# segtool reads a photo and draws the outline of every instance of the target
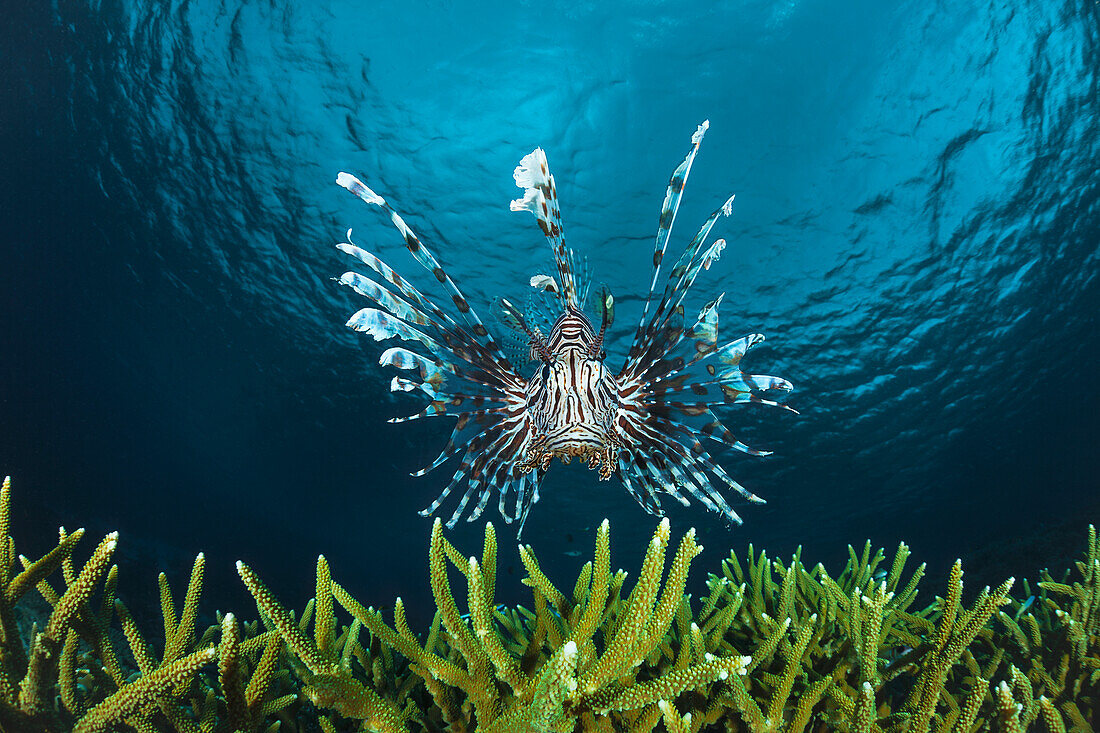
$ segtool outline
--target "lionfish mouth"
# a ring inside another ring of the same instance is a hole
[[[544,472],[556,456],[566,465],[575,457],[585,461],[590,469],[599,471],[600,480],[608,480],[616,468],[618,448],[612,437],[591,425],[583,423],[576,423],[556,428],[534,438],[518,468],[523,473],[528,473],[537,468]]]

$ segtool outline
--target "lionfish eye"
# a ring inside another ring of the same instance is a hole
[[[541,373],[542,379],[545,381],[549,381],[551,374],[550,366],[548,363],[544,363]]]

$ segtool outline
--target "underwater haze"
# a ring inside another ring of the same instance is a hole
[[[797,415],[740,404],[719,414],[739,439],[774,456],[719,453],[720,464],[768,504],[733,503],[745,524],[733,528],[698,504],[669,509],[678,532],[695,525],[714,565],[730,546],[844,559],[847,543],[910,544],[938,581],[957,556],[982,583],[1069,564],[1088,522],[1100,520],[1100,278],[1100,7],[1094,1],[633,3],[60,1],[7,3],[0,47],[0,243],[0,475],[12,474],[16,533],[48,549],[59,524],[122,532],[121,552],[150,569],[126,576],[133,597],[146,592],[157,569],[183,576],[195,552],[204,550],[216,607],[252,608],[232,565],[245,560],[293,607],[310,597],[312,564],[320,552],[356,597],[381,605],[401,594],[421,627],[431,617],[425,554],[431,520],[418,516],[450,478],[454,465],[412,479],[443,448],[450,419],[391,425],[386,420],[421,410],[423,399],[388,392],[394,370],[377,365],[383,346],[343,325],[362,303],[333,280],[351,265],[333,246],[346,232],[428,293],[450,300],[410,256],[386,216],[334,185],[339,170],[355,173],[403,213],[486,320],[494,298],[522,298],[531,276],[552,266],[551,253],[530,215],[509,212],[515,165],[537,145],[545,149],[556,178],[567,239],[618,301],[608,349],[620,363],[651,279],[653,238],[667,181],[703,119],[711,123],[686,189],[670,252],[678,257],[697,224],[734,192],[733,214],[715,226],[727,249],[694,286],[688,313],[723,291],[720,339],[761,332],[768,340],[744,359],[747,370],[790,378]],[[551,469],[523,533],[550,573],[588,558],[593,528],[609,517],[620,553],[643,546],[656,524],[621,487],[576,464]],[[459,546],[476,544],[481,523],[456,527]],[[501,592],[521,597],[518,572]],[[505,571],[519,564],[504,548]]]

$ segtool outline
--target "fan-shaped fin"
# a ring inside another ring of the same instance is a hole
[[[402,235],[409,250],[417,261],[439,281],[451,296],[456,308],[470,326],[475,335],[491,344],[492,342],[487,330],[462,293],[431,252],[420,240],[401,217],[386,201],[353,175],[341,171],[337,178],[337,183],[367,203],[379,206],[390,216],[392,222]]]
[[[395,300],[398,308],[402,310],[414,308],[411,321],[420,325],[432,325],[434,334],[460,360],[489,364],[495,367],[491,371],[504,381],[501,387],[514,386],[519,383],[509,380],[513,373],[512,367],[495,341],[487,333],[483,338],[471,333],[458,324],[444,311],[374,255],[349,242],[337,244],[337,248],[355,257],[369,266],[395,288],[408,302],[404,303],[377,284],[355,273],[346,273],[339,281],[390,310],[389,303],[384,301],[386,295]],[[403,312],[391,310],[396,316],[404,318]],[[351,229],[347,234],[350,241]]]
[[[396,391],[422,391],[431,400],[418,414],[391,419],[391,423],[444,415],[455,415],[458,420],[446,445],[433,463],[413,475],[422,475],[454,457],[462,457],[453,477],[425,513],[434,513],[451,494],[461,489],[462,495],[447,524],[452,525],[472,505],[473,516],[480,516],[494,490],[504,496],[514,489],[522,500],[509,521],[525,511],[532,479],[515,471],[521,457],[526,419],[525,382],[513,369],[496,342],[439,262],[384,199],[356,178],[343,172],[336,181],[361,199],[386,211],[416,260],[440,282],[461,317],[462,324],[378,258],[349,241],[337,246],[369,267],[386,285],[354,272],[347,272],[338,280],[379,306],[360,309],[349,320],[347,326],[381,340],[400,338],[426,353],[396,346],[387,349],[380,355],[380,364],[415,372],[420,380],[394,377],[390,388]]]

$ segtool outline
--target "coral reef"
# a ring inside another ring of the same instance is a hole
[[[15,733],[95,733],[118,730],[200,732],[223,730],[259,731],[279,728],[276,714],[299,698],[287,671],[275,672],[283,639],[275,632],[260,632],[257,622],[246,626],[243,641],[236,621],[230,613],[200,635],[195,631],[205,562],[201,552],[195,560],[181,608],[177,609],[166,575],[160,574],[159,584],[164,636],[163,651],[158,660],[126,606],[115,597],[119,568],[110,562],[118,541],[117,532],[104,537],[78,572],[72,555],[84,534],[83,528],[70,533],[61,527],[57,545],[36,561],[17,554],[10,530],[11,478],[0,487],[0,711],[0,731]],[[35,589],[52,608],[41,629],[34,623],[27,639],[21,638],[16,620],[16,605]],[[116,615],[128,644],[121,657],[113,642],[112,622]],[[50,580],[58,574],[65,590],[56,590]],[[201,673],[217,671],[217,685]]]
[[[734,552],[708,580],[708,594],[697,602],[682,592],[690,563],[701,550],[690,530],[665,568],[670,532],[666,521],[657,528],[632,591],[624,596],[625,572],[610,572],[608,522],[597,530],[594,560],[584,565],[570,593],[562,590],[543,572],[530,546],[519,547],[534,610],[494,606],[497,544],[492,525],[487,525],[481,557],[465,557],[446,540],[437,520],[429,547],[429,571],[437,613],[423,643],[409,629],[400,597],[394,605],[392,626],[333,581],[323,557],[318,565],[312,641],[247,566],[237,566],[265,618],[285,635],[290,648],[324,687],[306,687],[313,703],[364,721],[369,730],[532,731],[736,731],[1092,731],[1100,670],[1100,549],[1092,530],[1086,560],[1078,564],[1079,580],[1071,585],[1044,576],[1038,597],[1011,599],[1012,578],[964,604],[961,562],[950,568],[946,594],[924,608],[913,609],[924,565],[907,574],[908,546],[900,544],[888,565],[883,550],[849,548],[850,562],[835,578],[820,565],[807,570],[798,553],[786,564],[750,549],[744,561]],[[366,628],[387,662],[359,675],[346,661],[363,655],[351,634],[342,645],[330,643],[337,605],[353,618],[352,629]],[[466,580],[465,614],[452,590],[450,574]],[[353,690],[354,707],[341,700],[337,690]],[[408,660],[407,672],[393,661],[393,652]],[[1063,596],[1065,609],[1046,594]],[[340,720],[330,719],[325,728],[335,730]],[[416,694],[420,683],[431,697]]]
[[[497,604],[497,537],[490,523],[479,555],[465,557],[434,523],[428,550],[428,572],[437,612],[425,634],[413,633],[399,597],[390,618],[358,601],[333,578],[326,558],[317,560],[314,595],[299,614],[287,609],[242,562],[237,570],[256,602],[260,619],[244,623],[227,613],[200,632],[199,609],[205,558],[197,555],[182,599],[175,597],[164,574],[158,579],[162,627],[151,642],[116,595],[118,568],[110,563],[118,535],[106,536],[79,569],[73,555],[85,531],[60,532],[56,546],[36,561],[17,555],[9,529],[10,481],[0,491],[0,732],[121,731],[198,733],[300,731],[458,732],[567,731],[769,732],[1092,731],[1096,723],[1100,685],[1100,543],[1091,527],[1084,559],[1058,579],[1045,572],[1035,585],[1022,581],[1023,597],[1012,597],[1013,579],[964,601],[962,563],[952,566],[944,595],[915,608],[925,567],[909,568],[909,549],[902,543],[891,556],[866,544],[837,575],[803,564],[800,551],[782,562],[750,547],[744,556],[732,552],[707,579],[707,594],[697,599],[684,592],[690,567],[702,550],[692,530],[676,539],[664,520],[643,552],[636,580],[611,567],[609,524],[597,528],[592,559],[569,586],[545,571],[530,545],[518,548],[531,598],[530,608]],[[51,610],[27,632],[17,621],[17,608],[33,589]]]
[[[689,690],[707,694],[714,684],[744,672],[749,659],[735,652],[716,656],[697,646],[677,654],[662,646],[675,619],[686,612],[684,589],[690,562],[701,550],[691,531],[681,539],[663,582],[670,531],[667,520],[660,524],[645,555],[638,581],[628,596],[621,595],[625,573],[610,571],[609,529],[606,520],[597,532],[594,563],[586,563],[570,597],[565,595],[543,574],[529,546],[520,550],[534,597],[534,614],[523,609],[508,614],[494,607],[497,546],[493,525],[487,525],[481,559],[463,557],[443,536],[439,520],[433,527],[429,552],[430,579],[437,608],[436,620],[422,645],[409,630],[400,598],[395,604],[393,627],[386,625],[377,611],[364,607],[329,578],[326,562],[318,561],[314,641],[307,638],[246,565],[237,567],[260,607],[310,672],[308,694],[315,703],[332,697],[327,688],[354,689],[357,711],[338,698],[334,706],[341,714],[363,718],[371,728],[389,733],[402,730],[409,716],[425,728],[495,732],[547,730],[605,729],[610,720],[651,729],[661,716],[683,722],[667,702]],[[333,599],[387,648],[402,654],[430,692],[433,708],[426,717],[400,696],[388,703],[356,679],[348,666],[338,663],[336,650],[327,644],[333,627]],[[461,614],[448,580],[448,563],[467,579],[468,613]],[[313,678],[323,678],[327,690],[317,691]]]

